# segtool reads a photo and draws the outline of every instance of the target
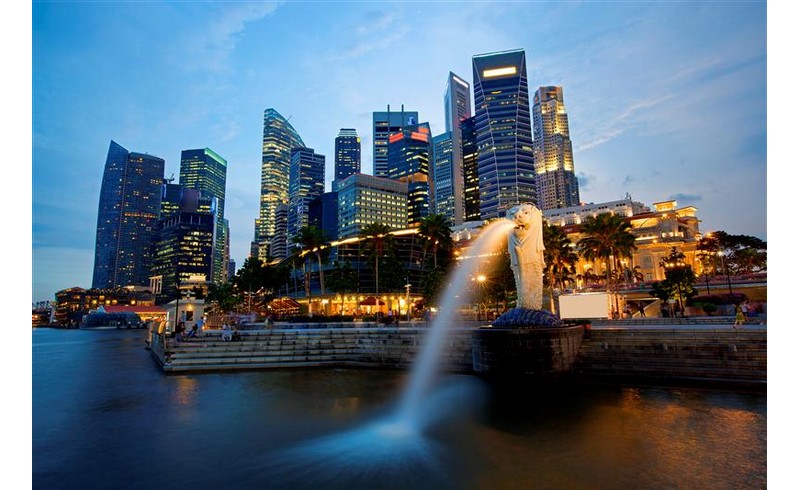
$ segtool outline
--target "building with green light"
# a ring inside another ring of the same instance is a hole
[[[180,186],[189,189],[197,189],[203,191],[205,196],[216,198],[216,209],[211,211],[215,214],[213,263],[213,270],[210,279],[216,283],[224,282],[226,275],[226,258],[227,254],[225,248],[227,241],[224,223],[225,192],[226,186],[227,161],[209,148],[183,150],[181,154],[180,179]]]

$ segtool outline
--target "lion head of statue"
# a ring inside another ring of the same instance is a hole
[[[525,203],[516,205],[507,210],[506,218],[512,221],[516,224],[518,229],[525,230],[529,229],[531,224],[537,220],[541,221],[542,217],[541,211],[532,204],[528,203]]]

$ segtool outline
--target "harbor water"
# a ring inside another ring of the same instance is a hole
[[[422,399],[420,428],[411,435],[391,422],[409,373],[393,371],[346,369],[286,369],[270,371],[164,376],[145,349],[143,330],[108,330],[102,331],[34,329],[32,333],[33,489],[165,488],[169,489],[236,488],[334,488],[581,489],[658,488],[752,489],[767,488],[767,394],[676,388],[599,385],[492,385],[472,376],[446,376]]]

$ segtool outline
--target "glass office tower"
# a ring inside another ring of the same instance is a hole
[[[341,128],[335,140],[335,170],[334,179],[339,180],[354,174],[361,172],[361,139],[358,135],[355,129],[347,128]]]
[[[413,226],[429,214],[436,197],[432,195],[434,188],[431,173],[431,160],[432,154],[430,129],[428,123],[424,123],[405,126],[401,131],[391,134],[388,141],[388,178],[401,181],[408,185],[408,226]]]
[[[527,73],[524,49],[513,50],[473,56],[473,71],[475,99],[475,126],[477,146],[477,160],[480,196],[481,219],[490,219],[503,216],[506,210],[515,204],[527,202],[537,204],[536,194],[530,110],[527,80]]]
[[[96,245],[92,287],[106,289],[133,285],[138,286],[148,286],[152,242],[160,214],[162,185],[164,177],[164,159],[155,156],[130,152],[112,140],[109,147],[100,192],[96,233]]]
[[[451,224],[461,224],[465,219],[464,177],[462,143],[460,123],[471,116],[471,103],[470,88],[469,83],[450,71],[444,97],[445,109],[445,131],[451,133],[452,147],[452,154],[450,175],[452,179],[452,217]],[[441,200],[438,194],[436,200]],[[445,214],[438,211],[439,214]]]
[[[263,257],[270,255],[269,249],[269,243],[275,232],[275,218],[278,205],[288,205],[289,189],[289,168],[291,160],[291,149],[297,147],[306,147],[299,135],[288,121],[273,108],[265,109],[262,145],[261,187],[259,216],[256,220],[255,245],[251,250],[258,249],[258,256]]]
[[[325,155],[316,154],[312,148],[293,148],[291,155],[291,160],[289,174],[289,204],[287,220],[287,243],[291,244],[293,238],[301,228],[309,224],[309,203],[315,198],[324,194],[325,170]],[[276,258],[283,258],[276,255],[272,256]]]
[[[388,141],[390,135],[402,130],[403,126],[416,124],[418,120],[418,113],[414,111],[405,111],[403,104],[400,111],[391,111],[390,106],[387,105],[387,111],[383,112],[373,112],[373,175],[380,177],[388,177]]]
[[[224,214],[227,164],[226,160],[213,151],[207,148],[181,151],[180,185],[186,188],[201,190],[207,196],[213,196],[217,199],[216,220],[214,231],[213,274],[209,279],[216,283],[222,283],[226,276],[226,245],[227,239],[225,235]]]

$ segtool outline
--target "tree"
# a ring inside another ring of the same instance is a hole
[[[299,246],[301,250],[300,255],[312,253],[316,256],[318,262],[320,278],[320,286],[321,294],[325,295],[325,289],[323,263],[322,252],[324,246],[327,242],[323,232],[315,226],[303,226],[292,239],[293,243]]]
[[[574,252],[574,248],[571,242],[561,227],[555,226],[551,226],[545,223],[543,227],[543,241],[545,249],[544,253],[545,267],[544,275],[550,291],[551,310],[554,314],[556,310],[554,292],[557,285],[563,290],[566,282],[571,280],[570,276],[576,272],[575,265],[579,259],[578,255]]]
[[[374,261],[375,285],[375,293],[377,297],[379,290],[379,260],[393,251],[393,240],[390,234],[391,228],[387,225],[376,222],[364,227],[361,231],[359,235],[365,242],[366,247],[369,253],[369,258]]]
[[[230,282],[228,283],[210,285],[206,299],[213,305],[214,305],[223,313],[229,312],[235,309],[235,307],[243,302],[241,295],[237,293],[235,285]]]
[[[434,262],[434,269],[438,268],[438,257],[440,250],[447,257],[451,257],[454,246],[452,238],[452,231],[444,215],[437,214],[427,216],[421,220],[418,226],[419,233],[425,240],[425,244],[423,247],[423,264],[428,251],[426,250],[431,249]]]
[[[357,271],[352,268],[348,262],[343,265],[339,262],[335,261],[329,275],[328,281],[330,289],[334,292],[342,295],[342,304],[341,309],[343,312],[344,306],[344,293],[350,293],[355,292],[358,286],[358,280]]]
[[[665,279],[655,284],[651,293],[663,301],[673,298],[678,299],[679,311],[684,311],[684,302],[689,300],[698,293],[694,287],[696,280],[695,274],[690,265],[684,263],[685,255],[677,249],[678,248],[673,246],[669,255],[661,259],[660,266],[665,270]]]
[[[243,265],[237,272],[233,280],[233,284],[237,288],[239,292],[247,296],[249,310],[253,305],[253,298],[256,297],[255,305],[262,304],[271,301],[279,287],[288,281],[288,270],[285,266],[277,265],[270,265],[256,257],[250,257],[245,260]]]
[[[611,277],[612,270],[620,267],[619,260],[623,258],[631,258],[635,248],[635,237],[629,230],[631,225],[621,217],[613,213],[603,213],[593,217],[587,217],[580,226],[580,231],[583,236],[577,244],[581,255],[588,260],[602,259],[606,266],[606,288],[609,292],[612,286]]]
[[[722,259],[725,264],[731,274],[747,274],[761,272],[767,270],[767,243],[756,237],[745,235],[731,235],[723,231],[714,231],[699,240],[697,249],[700,253],[705,273],[713,271],[714,275],[724,274]]]

